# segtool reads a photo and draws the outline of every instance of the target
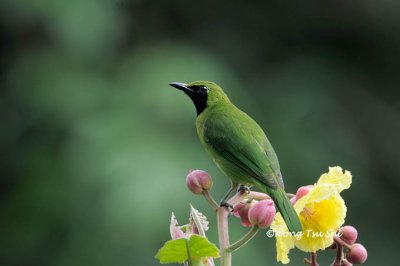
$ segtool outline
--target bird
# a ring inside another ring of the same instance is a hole
[[[221,206],[226,205],[226,200],[234,191],[247,186],[254,186],[263,192],[269,195],[274,202],[275,206],[282,216],[290,232],[296,233],[303,230],[298,216],[284,190],[284,184],[277,155],[262,128],[248,115],[233,104],[220,86],[210,81],[194,81],[189,83],[173,82],[168,85],[184,92],[193,102],[197,112],[196,125],[197,133],[201,143],[219,168],[231,181],[231,188],[221,202]]]

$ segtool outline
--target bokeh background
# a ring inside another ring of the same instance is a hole
[[[217,242],[214,213],[202,198],[192,194],[186,189],[185,178],[189,169],[202,169],[210,172],[214,178],[213,196],[220,199],[228,187],[228,183],[199,144],[195,130],[195,108],[184,94],[168,86],[171,81],[213,80],[223,86],[233,102],[257,120],[266,131],[279,157],[287,190],[294,192],[299,186],[312,183],[331,166],[339,165],[353,173],[352,188],[342,193],[348,208],[346,223],[357,226],[360,240],[369,250],[368,265],[398,265],[398,213],[400,110],[399,88],[400,80],[400,1],[351,1],[230,1],[206,2],[134,0],[130,1],[92,0],[85,1],[1,0],[0,5],[0,118],[1,172],[0,187],[0,265],[78,265],[159,265],[153,256],[169,237],[169,219],[173,211],[182,225],[187,222],[190,203],[210,218],[210,241]],[[279,265],[275,259],[275,241],[261,234],[233,255],[235,265]],[[235,218],[231,218],[231,240],[237,239],[246,231]],[[327,265],[335,258],[332,250],[320,254],[320,265]],[[292,265],[301,265],[305,253],[291,251]]]

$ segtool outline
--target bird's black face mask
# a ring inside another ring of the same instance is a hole
[[[209,89],[205,86],[201,85],[197,85],[189,86],[187,84],[175,82],[174,83],[170,83],[170,85],[180,90],[181,90],[190,97],[194,104],[197,112],[197,116],[201,114],[207,106],[208,93]]]

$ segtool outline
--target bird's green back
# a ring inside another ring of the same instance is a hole
[[[219,100],[217,103],[209,106],[199,115],[196,121],[197,130],[200,140],[212,157],[220,169],[235,183],[250,185],[257,185],[257,183],[261,183],[271,188],[283,187],[278,160],[274,151],[264,132],[256,122],[245,113],[240,110],[229,101],[223,101]]]

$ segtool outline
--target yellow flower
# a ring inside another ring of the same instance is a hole
[[[337,166],[329,168],[329,172],[322,175],[314,186],[309,191],[306,195],[296,201],[294,207],[299,216],[303,228],[302,232],[291,234],[288,230],[284,221],[280,213],[276,215],[271,227],[275,234],[276,238],[277,260],[285,264],[290,262],[288,255],[290,249],[296,247],[305,252],[314,252],[324,249],[332,244],[335,232],[343,225],[347,209],[344,201],[339,194],[341,191],[350,187],[352,177],[349,171],[343,172],[341,167]]]

